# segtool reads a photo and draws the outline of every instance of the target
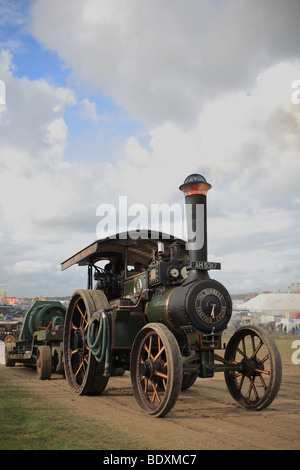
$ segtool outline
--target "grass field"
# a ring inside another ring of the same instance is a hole
[[[109,425],[105,422],[93,421],[89,419],[76,418],[73,413],[33,395],[8,383],[0,382],[0,450],[87,450],[91,449],[106,450],[122,449],[127,450],[147,450],[147,445],[141,441],[134,440],[126,435],[125,431]]]

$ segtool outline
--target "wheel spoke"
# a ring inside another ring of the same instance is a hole
[[[265,370],[261,369],[255,369],[255,373],[256,372],[259,374],[264,374],[270,376],[270,371]]]
[[[255,353],[255,339],[254,335],[249,335],[251,336],[251,340],[252,348],[253,353],[251,357],[253,357]]]
[[[80,365],[75,373],[76,377],[83,366],[83,361],[81,361]]]
[[[145,343],[144,345],[145,346],[143,346],[146,351],[148,355],[148,359],[151,359],[149,358],[153,359],[153,355],[151,353],[151,347],[152,337],[150,337],[149,345],[148,347]]]
[[[246,398],[250,399],[250,396],[253,389],[255,396],[256,394],[256,399],[258,396],[254,383],[254,378],[249,378],[250,384],[248,392],[246,396]]]
[[[267,390],[267,386],[262,376],[260,374],[259,376],[260,380],[263,387],[265,391]]]
[[[244,382],[245,376],[243,375],[240,381],[238,389],[239,389],[239,392],[241,390]]]
[[[252,388],[252,382],[250,379],[250,383],[248,391],[246,395],[246,398],[249,399],[250,399],[250,396]]]
[[[260,359],[260,364],[262,364],[268,360],[269,359],[269,355],[267,354],[261,361]]]
[[[236,349],[237,353],[238,351],[244,358],[246,355],[247,354],[238,347]]]
[[[236,372],[238,373],[234,374],[234,377],[235,379],[242,376],[244,374],[241,372]]]
[[[155,375],[164,379],[167,379],[168,378],[167,374],[161,373],[163,372],[155,371],[154,373]]]
[[[87,314],[87,313],[86,309],[84,315],[81,309],[77,303],[77,308],[82,318],[81,317],[80,323],[80,327],[81,327],[85,330],[88,325]],[[85,328],[84,326],[85,323]]]
[[[149,346],[148,355],[148,359],[150,359],[150,355],[152,359],[151,351],[152,343],[152,337],[153,339],[152,334],[149,339]]]
[[[263,346],[263,342],[261,341],[257,347],[255,349],[251,357],[252,358],[256,356],[258,352],[261,348]],[[254,339],[253,340],[254,342]]]
[[[153,391],[152,402],[155,402],[155,398],[157,398],[158,402],[161,403],[161,400],[157,391],[157,389],[158,383],[154,384],[155,383],[151,382],[152,383]]]
[[[147,353],[148,354],[148,358],[152,358],[153,360],[153,357],[151,353],[150,352],[149,346],[148,348],[145,344],[144,346],[143,346]]]
[[[165,349],[164,345],[158,352],[154,358],[153,359],[154,362],[157,361],[157,360],[162,353]]]
[[[252,389],[255,395],[256,399],[260,398],[259,397],[257,390],[255,386],[255,382],[254,384],[255,379],[253,377],[252,382]]]

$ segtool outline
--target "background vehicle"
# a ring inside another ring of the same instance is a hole
[[[63,339],[63,328],[65,317],[66,308],[60,302],[50,301],[36,301],[26,313],[20,334],[18,339],[13,343],[5,345],[5,356],[6,366],[13,366],[17,363],[36,367],[37,375],[39,379],[49,379],[53,370],[57,372],[64,372],[63,359],[62,355],[63,351],[62,345]]]

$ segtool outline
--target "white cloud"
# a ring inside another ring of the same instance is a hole
[[[28,274],[39,274],[43,273],[47,270],[50,270],[52,267],[50,262],[46,262],[27,260],[23,260],[16,263],[9,268],[7,268],[13,275],[22,276]]]
[[[5,50],[0,53],[0,77],[7,85],[6,109],[0,115],[0,214],[5,224],[1,227],[3,256],[7,274],[37,269],[45,262],[44,276],[39,276],[39,287],[55,293],[58,263],[94,240],[97,226],[96,208],[102,203],[117,204],[119,195],[128,195],[128,203],[184,203],[178,187],[189,173],[201,172],[214,187],[208,194],[209,251],[211,260],[223,261],[223,272],[214,274],[233,290],[286,287],[300,275],[295,259],[299,254],[299,154],[300,106],[292,101],[293,85],[300,76],[298,24],[300,2],[225,0],[221,2],[168,0],[147,2],[115,0],[38,0],[33,3],[31,28],[36,38],[46,47],[54,49],[73,71],[69,87],[57,87],[44,80],[31,80],[14,76],[13,55]],[[78,98],[74,90],[79,82],[94,92],[99,87],[136,119],[144,122],[144,133],[122,137],[116,134],[112,146],[115,152],[103,161],[95,159],[90,164],[88,150],[80,156],[68,153],[71,143],[74,149],[81,134],[73,135],[66,113],[72,108],[72,115],[94,124],[96,141],[83,143],[80,148],[96,148],[106,112],[86,97]],[[74,270],[63,279],[76,284],[79,274]]]
[[[3,51],[0,57],[0,73],[5,78],[8,96],[6,110],[0,116],[1,133],[0,148],[1,155],[0,164],[1,168],[0,181],[0,202],[3,214],[6,219],[15,225],[14,236],[21,238],[32,238],[32,220],[40,213],[44,211],[50,213],[57,210],[59,202],[58,198],[63,196],[61,188],[55,188],[55,182],[63,157],[67,136],[67,129],[63,117],[63,112],[66,107],[74,105],[76,101],[74,95],[71,90],[52,87],[43,80],[31,81],[25,78],[19,79],[14,77],[9,66],[11,58],[7,52]],[[25,227],[29,228],[27,235]],[[59,204],[64,204],[62,199]]]
[[[300,129],[299,108],[291,103],[291,88],[292,78],[300,74],[300,61],[297,65],[282,62],[260,74],[249,96],[238,91],[229,93],[221,94],[201,109],[196,123],[187,130],[168,122],[149,131],[150,139],[146,148],[139,141],[138,136],[129,138],[125,143],[123,156],[117,163],[116,169],[112,166],[108,175],[108,181],[129,194],[133,199],[138,194],[142,201],[166,202],[170,197],[176,197],[177,187],[186,175],[194,171],[203,172],[212,183],[215,189],[208,195],[214,200],[224,198],[224,190],[230,198],[230,206],[240,211],[250,208],[280,208],[291,209],[297,200],[300,143],[298,138]],[[151,185],[155,185],[155,191],[151,191]],[[142,191],[148,186],[150,191]]]
[[[40,285],[43,293],[50,290],[54,296],[58,287],[52,279],[59,264],[69,253],[69,249],[76,251],[81,244],[89,243],[91,232],[93,237],[96,225],[95,214],[92,207],[91,216],[85,206],[90,207],[89,195],[93,193],[94,175],[81,163],[66,161],[64,155],[69,136],[68,127],[64,117],[66,109],[77,106],[77,99],[72,89],[52,86],[44,80],[31,81],[26,78],[18,78],[14,76],[13,56],[7,51],[1,50],[0,55],[0,76],[5,80],[7,87],[7,105],[0,115],[0,207],[1,229],[1,279],[5,279],[11,294],[12,288],[17,295],[36,295]],[[43,276],[34,279],[34,274],[42,272]],[[15,275],[19,278],[16,286]],[[89,235],[85,238],[86,230]]]
[[[229,0],[220,2],[192,0],[187,3],[181,0],[153,0],[146,4],[138,0],[66,0],[62,3],[58,0],[37,0],[33,7],[33,31],[38,39],[57,52],[71,65],[75,75],[84,82],[99,86],[138,118],[154,127],[167,120],[179,123],[189,124],[197,118],[199,106],[223,92],[239,89],[246,91],[253,86],[258,72],[284,59],[298,57],[299,31],[297,18],[300,14],[300,3],[296,0],[277,0],[251,1]]]
[[[95,123],[97,123],[99,119],[99,117],[97,113],[97,109],[95,103],[89,102],[91,101],[86,98],[82,100],[81,104],[81,108],[80,113],[82,118],[85,119],[90,119]]]

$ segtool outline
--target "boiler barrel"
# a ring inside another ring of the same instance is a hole
[[[200,279],[200,280],[179,286],[169,290],[162,295],[154,296],[147,305],[145,312],[149,322],[160,322],[165,324],[169,329],[178,334],[191,329],[201,332],[208,333],[221,331],[226,327],[231,317],[232,309],[231,297],[225,287],[217,281],[210,279]]]

